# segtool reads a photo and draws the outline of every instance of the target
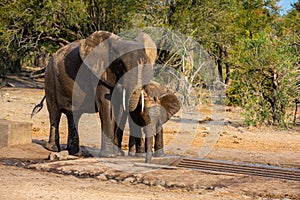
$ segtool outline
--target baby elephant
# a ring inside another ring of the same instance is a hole
[[[133,154],[135,145],[137,155],[146,152],[146,162],[151,163],[153,136],[155,136],[154,151],[155,149],[154,156],[160,156],[164,155],[163,144],[163,129],[162,125],[168,121],[173,115],[179,111],[180,107],[180,103],[174,93],[169,90],[165,87],[156,82],[151,82],[146,85],[134,91],[129,101],[129,107],[131,106],[130,103],[138,98],[138,105],[134,111],[130,112],[129,125],[130,130],[129,149],[129,155]],[[145,135],[145,145],[143,144],[142,133],[143,128]]]

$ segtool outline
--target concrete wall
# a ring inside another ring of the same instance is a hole
[[[31,144],[32,140],[32,124],[27,122],[18,122],[0,119],[0,147],[13,146],[18,145]]]

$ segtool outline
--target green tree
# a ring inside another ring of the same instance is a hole
[[[139,1],[131,0],[122,1],[118,0],[84,0],[86,5],[88,14],[91,21],[91,24],[94,30],[103,30],[111,32],[117,33],[124,29],[126,30],[131,28],[134,20],[135,11],[139,9],[141,5]]]
[[[85,26],[89,20],[84,5],[80,0],[76,1],[68,0],[64,1],[32,0],[20,0],[16,1],[2,1],[0,9],[0,54],[1,52],[0,66],[13,72],[20,71],[22,66],[31,65],[33,64],[34,56],[41,53],[52,52],[58,48],[58,46],[62,46],[71,41],[82,38],[89,27]]]
[[[265,123],[275,125],[283,125],[285,126],[292,121],[290,110],[292,104],[299,93],[299,88],[296,83],[299,79],[299,73],[300,67],[296,63],[297,58],[296,54],[296,50],[293,46],[289,45],[289,42],[283,38],[279,38],[275,35],[262,32],[253,35],[247,38],[241,39],[237,47],[237,51],[235,52],[236,58],[235,63],[240,67],[236,67],[233,73],[233,82],[230,87],[238,88],[238,99],[240,99],[240,103],[245,109],[244,115],[248,125],[256,125]]]

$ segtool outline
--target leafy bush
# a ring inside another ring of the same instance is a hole
[[[237,65],[232,75],[233,81],[229,88],[229,98],[237,99],[237,101],[245,110],[244,114],[247,125],[257,125],[262,123],[285,126],[292,121],[292,113],[288,111],[293,105],[294,101],[300,93],[298,82],[300,77],[299,74],[300,67],[297,63],[297,53],[295,48],[286,40],[282,39],[280,40],[275,36],[271,34],[260,33],[241,40],[235,52],[236,57],[235,62]]]

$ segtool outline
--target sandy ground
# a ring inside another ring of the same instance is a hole
[[[39,89],[9,88],[1,88],[0,93],[0,119],[28,122],[32,123],[32,131],[33,145],[0,148],[0,178],[1,182],[0,189],[0,199],[114,199],[118,198],[127,199],[259,199],[300,199],[300,186],[299,182],[236,175],[210,174],[188,170],[158,170],[147,174],[156,177],[168,177],[190,185],[197,182],[197,189],[169,188],[144,184],[123,183],[113,179],[105,181],[93,178],[81,178],[33,169],[27,169],[21,166],[10,166],[19,161],[44,162],[50,153],[41,146],[48,138],[49,124],[46,106],[34,117],[30,118],[31,111],[44,95],[44,91]],[[300,126],[287,130],[279,130],[273,127],[243,127],[239,108],[217,107],[201,105],[194,109],[180,112],[165,125],[164,137],[167,155],[181,155],[204,158],[253,163],[258,163],[284,167],[291,167],[300,169]],[[92,155],[100,148],[100,127],[98,115],[84,115],[80,121],[79,128],[81,145]],[[63,115],[60,128],[61,143],[66,145],[67,132],[66,119]],[[126,127],[123,148],[126,152],[128,137],[128,127]]]

